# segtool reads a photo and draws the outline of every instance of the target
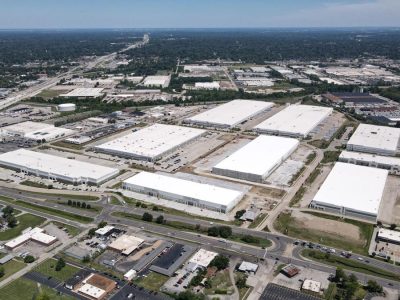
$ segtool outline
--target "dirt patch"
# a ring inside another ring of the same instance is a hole
[[[271,188],[255,187],[254,187],[249,191],[259,196],[266,197],[270,197],[276,199],[280,199],[285,195],[285,191],[283,190]]]
[[[358,227],[354,225],[334,220],[327,219],[318,217],[308,214],[302,213],[298,211],[293,211],[292,216],[295,220],[301,227],[306,229],[313,230],[326,233],[331,235],[335,235],[342,238],[354,241],[359,241],[361,235]]]

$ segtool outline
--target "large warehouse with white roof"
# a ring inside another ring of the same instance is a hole
[[[223,213],[229,212],[243,197],[243,192],[208,184],[182,179],[160,174],[145,172],[141,172],[128,179],[123,182],[123,189],[166,199],[189,205]]]
[[[375,221],[378,215],[380,205],[383,195],[388,174],[388,171],[380,169],[357,165],[337,162],[311,202],[310,207],[317,209],[335,213],[342,215],[368,219]]]
[[[23,172],[50,179],[77,184],[100,184],[119,174],[119,170],[89,163],[42,153],[21,149],[9,152],[0,155],[0,165],[6,167],[18,170]]]
[[[196,139],[205,133],[205,130],[172,125],[156,124],[126,135],[95,147],[96,150],[104,153],[141,160],[154,161],[159,159],[164,155],[175,150],[180,147]]]
[[[299,144],[297,139],[282,137],[261,135],[213,167],[212,171],[214,174],[231,177],[243,180],[258,182],[262,182],[287,158],[295,151]]]
[[[212,109],[196,115],[185,119],[185,122],[201,126],[213,127],[222,128],[230,128],[234,127],[247,120],[259,114],[268,110],[274,106],[274,104],[270,102],[266,102],[251,100],[243,100],[237,99],[216,107]]]
[[[299,138],[305,138],[322,122],[332,113],[333,109],[327,107],[304,105],[290,105],[278,113],[256,126],[254,130],[259,133],[294,137]]]
[[[354,151],[373,153],[384,155],[394,156],[398,151],[398,146],[400,138],[400,128],[395,128],[383,126],[379,126],[366,124],[360,124],[356,130],[351,137],[347,144],[347,150]]]

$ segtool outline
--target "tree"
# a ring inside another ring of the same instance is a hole
[[[335,276],[333,280],[333,281],[337,283],[343,282],[347,281],[347,276],[342,268],[338,268],[337,267]]]
[[[3,266],[0,266],[0,277],[3,277],[5,275],[5,271]]]
[[[397,225],[395,224],[391,224],[390,227],[391,231],[392,230],[396,229]]]
[[[245,276],[240,276],[236,281],[236,283],[235,283],[238,289],[246,288],[248,286],[246,285],[247,279],[247,275],[243,275]]]
[[[62,270],[65,266],[66,264],[64,260],[62,259],[64,258],[59,258],[56,265],[55,270],[58,271]]]
[[[373,280],[369,280],[367,283],[366,290],[371,293],[381,293],[383,292],[383,288],[377,282]]]
[[[202,294],[195,294],[190,291],[185,291],[180,293],[179,293],[177,297],[176,296],[176,300],[201,300],[205,299],[205,296]]]
[[[243,216],[246,211],[247,210],[241,210],[237,211],[235,215],[235,219],[239,219]]]
[[[153,218],[153,216],[149,213],[145,212],[142,216],[142,220],[148,222],[152,222]]]
[[[99,229],[105,227],[108,223],[105,221],[101,221],[98,225],[97,229],[98,228]]]
[[[77,207],[81,207],[81,202],[79,200],[76,204]]]
[[[208,235],[211,236],[217,237],[219,235],[219,231],[218,227],[212,226],[214,227],[209,227],[208,230]]]
[[[73,201],[72,203],[72,207],[73,205],[74,207],[77,205],[76,201]]]
[[[8,227],[13,228],[17,226],[18,222],[16,218],[14,217],[16,216],[10,215],[7,217],[7,221]]]
[[[96,228],[92,228],[88,231],[88,235],[90,236],[94,236],[95,234]]]
[[[2,213],[3,211],[3,217],[6,218],[14,213],[14,208],[8,205],[7,206],[3,208]]]
[[[29,255],[25,257],[24,260],[25,263],[31,263],[35,261],[35,258],[33,256]]]
[[[218,255],[211,261],[209,266],[213,266],[220,270],[226,269],[229,265],[229,258],[223,255]]]
[[[152,210],[154,211],[158,211],[159,210],[158,206],[153,206]]]
[[[72,204],[72,200],[68,200],[67,204],[69,205],[67,206],[71,206]]]
[[[224,238],[227,238],[231,236],[232,235],[232,231],[231,227],[227,226],[220,226],[219,229],[219,235]]]
[[[82,261],[83,263],[87,263],[90,262],[91,259],[89,255],[87,255],[83,257]]]
[[[87,204],[86,208],[89,209],[91,209],[91,205],[89,204]]]
[[[164,217],[161,215],[159,215],[156,219],[156,223],[161,224],[165,223],[164,222]]]
[[[83,202],[81,206],[82,208],[86,208],[87,206],[85,202]]]

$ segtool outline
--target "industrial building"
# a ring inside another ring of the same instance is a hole
[[[366,166],[379,168],[383,169],[388,170],[390,174],[395,175],[400,175],[400,158],[387,156],[382,156],[373,154],[356,152],[348,151],[342,151],[339,157],[339,162],[351,163],[353,164]]]
[[[69,98],[96,98],[104,96],[103,90],[105,90],[102,88],[77,88],[66,94],[61,94],[60,97]]]
[[[377,232],[376,239],[378,242],[380,241],[384,242],[389,243],[400,245],[400,233],[399,231],[391,230],[383,228],[379,228]]]
[[[388,174],[388,171],[369,167],[337,162],[311,202],[310,207],[321,210],[338,214],[345,216],[351,216],[359,218],[363,218],[375,221],[378,215],[380,205],[383,195]]]
[[[303,105],[290,105],[278,113],[256,126],[254,130],[259,133],[275,135],[288,136],[298,138],[305,138],[322,122],[333,112],[333,108],[317,106]]]
[[[383,155],[392,156],[396,155],[398,151],[398,147],[400,136],[400,128],[395,128],[383,126],[379,126],[366,124],[360,124],[355,131],[351,137],[347,144],[347,150],[354,151],[370,153]]]
[[[97,151],[119,156],[142,160],[153,161],[160,159],[161,157],[170,152],[174,151],[178,148],[196,139],[205,133],[206,131],[199,129],[185,127],[172,125],[156,124],[131,133],[95,147]]]
[[[108,278],[98,274],[93,273],[81,282],[81,286],[77,290],[78,293],[90,299],[98,300],[103,299],[113,291],[117,286],[116,281],[112,280]]]
[[[144,86],[149,87],[157,87],[166,88],[169,86],[170,80],[170,76],[148,76],[144,79],[143,84]]]
[[[243,192],[231,189],[219,187],[214,185],[208,184],[182,179],[160,174],[145,172],[141,172],[128,179],[123,182],[123,188],[127,190],[150,195],[181,203],[188,205],[223,213],[229,212],[243,197]]]
[[[44,142],[71,135],[75,132],[72,130],[59,127],[55,127],[54,125],[45,123],[37,122],[27,121],[0,128],[0,135],[3,136],[20,137],[28,140],[32,140],[40,142]]]
[[[208,266],[211,262],[218,254],[218,253],[210,251],[208,251],[204,249],[200,249],[189,259],[188,264],[192,264],[194,270],[198,268],[198,267],[207,268]]]
[[[274,106],[274,104],[270,102],[266,102],[250,100],[245,100],[237,99],[221,105],[217,107],[186,119],[185,118],[185,122],[201,126],[221,128],[230,128],[234,127],[247,120],[259,114],[268,110]]]
[[[295,151],[299,144],[297,139],[282,137],[261,135],[213,167],[212,172],[215,174],[245,180],[257,182],[262,182],[286,159]]]
[[[123,235],[119,237],[109,245],[108,246],[109,249],[119,252],[124,255],[128,256],[129,255],[139,247],[144,241],[145,240],[129,235]]]
[[[5,246],[7,249],[12,250],[24,244],[29,241],[34,241],[38,243],[43,245],[48,246],[54,243],[57,239],[56,237],[49,235],[44,232],[44,229],[37,227],[28,230],[14,239],[6,243]]]
[[[194,86],[195,89],[215,90],[219,90],[220,88],[220,83],[215,81],[211,82],[196,82]]]
[[[92,184],[97,185],[106,181],[119,174],[119,170],[114,168],[106,167],[89,163],[42,153],[32,151],[23,149],[19,149],[14,151],[8,152],[0,155],[0,166],[1,166],[13,169],[26,173],[54,180],[76,184]]]
[[[57,105],[57,110],[60,112],[68,112],[75,111],[76,109],[76,104],[72,103],[63,103],[65,104],[61,104]]]

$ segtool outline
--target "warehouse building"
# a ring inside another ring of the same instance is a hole
[[[192,117],[186,119],[185,122],[201,126],[221,128],[232,128],[253,117],[268,110],[274,106],[274,104],[270,102],[266,102],[250,100],[243,100],[237,99],[221,105],[215,108],[196,115]]]
[[[6,243],[5,246],[7,249],[12,250],[30,241],[33,241],[45,246],[48,246],[52,244],[57,241],[57,238],[53,236],[49,235],[45,233],[44,229],[38,227],[34,227],[36,228],[26,230],[25,232],[14,239]]]
[[[76,184],[92,184],[97,185],[106,181],[119,174],[119,170],[89,163],[42,153],[32,151],[23,149],[19,149],[14,151],[8,152],[0,155],[0,166],[6,167],[20,171],[24,173],[30,174],[54,180]]]
[[[245,180],[257,182],[262,182],[286,159],[295,151],[299,144],[297,139],[282,137],[261,135],[213,167],[212,172],[215,174]]]
[[[356,152],[348,151],[342,151],[339,157],[339,161],[342,162],[378,168],[388,170],[389,174],[396,175],[400,175],[400,158],[387,156],[382,156],[373,154]]]
[[[103,90],[105,90],[102,88],[77,88],[66,94],[61,94],[60,97],[69,98],[96,98],[104,96]]]
[[[388,243],[400,245],[400,232],[398,231],[383,228],[379,228],[377,232],[376,239],[376,241],[380,241]]]
[[[174,151],[178,148],[196,139],[205,133],[206,131],[199,129],[185,127],[172,125],[156,124],[126,135],[106,143],[99,145],[94,148],[98,151],[113,155],[141,160],[154,161],[159,159],[166,154]]]
[[[108,246],[108,248],[114,251],[120,252],[122,254],[126,256],[130,255],[132,252],[139,248],[139,246],[145,241],[142,239],[138,238],[134,236],[123,234],[125,235],[123,235],[119,237]]]
[[[314,197],[310,205],[313,208],[346,216],[350,216],[367,219],[375,221],[378,215],[380,205],[383,195],[388,174],[388,171],[369,167],[337,162],[334,167]]]
[[[347,150],[377,154],[391,156],[395,156],[398,152],[398,147],[400,136],[400,128],[395,128],[383,126],[379,126],[366,124],[360,124],[355,131],[351,137],[347,144]]]
[[[288,136],[298,138],[305,138],[322,122],[333,112],[333,108],[305,105],[290,105],[278,113],[256,126],[254,130],[259,133],[275,135]]]
[[[127,190],[150,195],[151,196],[158,197],[192,206],[219,212],[224,213],[228,212],[243,198],[243,192],[217,186],[173,177],[160,174],[145,172],[141,172],[128,179],[123,182],[123,188]]]
[[[144,80],[143,85],[147,87],[157,87],[166,88],[169,86],[170,82],[170,76],[147,76]]]
[[[58,127],[53,126],[55,125],[38,122],[27,121],[25,122],[19,123],[0,128],[0,135],[5,136],[18,137],[23,138],[29,140],[33,140],[43,142],[49,141],[70,135],[71,135],[75,132],[72,130]]]

